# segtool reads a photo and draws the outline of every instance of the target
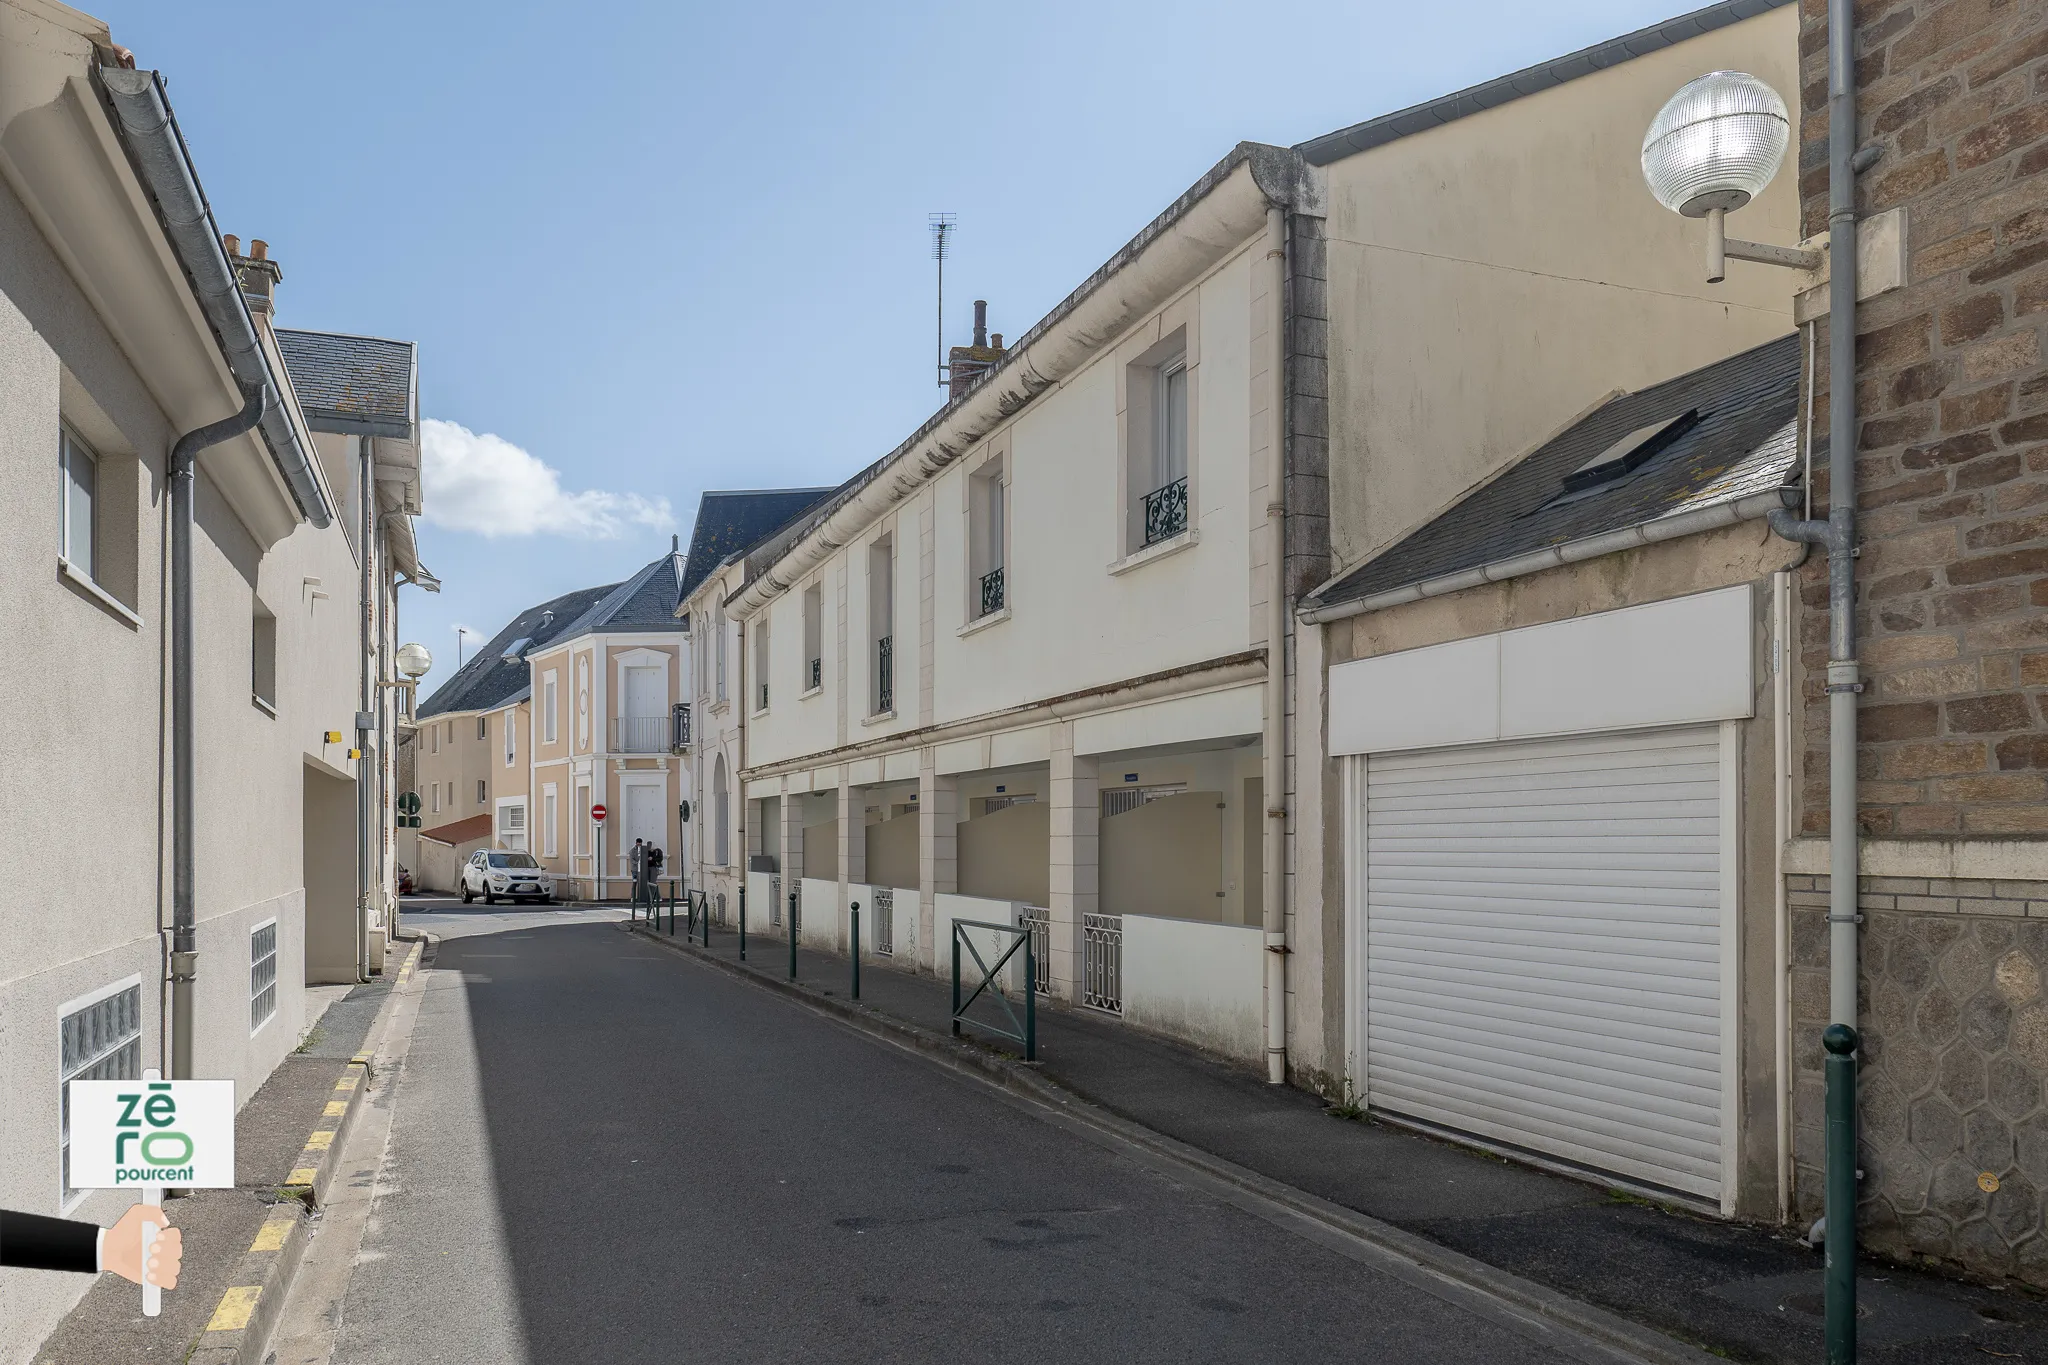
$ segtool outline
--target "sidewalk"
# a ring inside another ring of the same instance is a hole
[[[1333,1118],[1317,1097],[1097,1014],[1041,998],[1037,1009],[1039,1076],[1106,1111],[1252,1171],[1732,1359],[1806,1365],[1823,1359],[1820,1256],[1784,1234],[1671,1209],[1371,1121]],[[1870,1262],[1860,1283],[1862,1361],[1985,1365],[1994,1358],[2048,1362],[2048,1302],[2026,1290],[1977,1286]],[[850,965],[846,957],[799,947],[798,984],[818,1002],[941,1040],[949,1034],[950,982],[863,962],[861,1001],[849,1001]],[[747,963],[739,964],[737,933],[713,928],[708,956],[726,968],[787,986],[788,939],[749,931]]]
[[[237,1272],[275,1204],[292,1198],[279,1192],[299,1164],[308,1133],[319,1125],[339,1079],[363,1044],[410,943],[393,943],[383,975],[332,1002],[297,1050],[285,1057],[236,1117],[236,1188],[198,1191],[165,1201],[166,1214],[183,1233],[183,1260],[177,1288],[163,1295],[161,1316],[152,1321],[141,1317],[139,1288],[116,1276],[104,1273],[34,1356],[36,1365],[123,1365],[129,1362],[184,1362],[202,1341],[227,1289],[239,1282]]]

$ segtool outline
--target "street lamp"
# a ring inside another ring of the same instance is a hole
[[[416,681],[430,670],[433,662],[430,650],[415,641],[400,646],[396,652],[396,662],[399,671],[407,677]]]
[[[1786,105],[1773,88],[1756,76],[1736,71],[1714,71],[1686,83],[1660,110],[1645,133],[1641,156],[1643,173],[1654,196],[1667,208],[1688,217],[1705,218],[1708,231],[1708,282],[1717,283],[1725,278],[1725,257],[1813,271],[1821,265],[1820,252],[1730,239],[1725,236],[1725,215],[1746,206],[1777,175],[1788,145],[1790,124]]]
[[[1859,272],[1855,176],[1880,158],[1880,147],[1857,148],[1853,0],[1827,0],[1828,137],[1829,509],[1826,520],[1798,519],[1788,507],[1768,514],[1773,532],[1792,541],[1825,546],[1828,557],[1830,632],[1826,684],[1829,707],[1829,1025],[1824,1032],[1826,1117],[1824,1248],[1825,1351],[1828,1365],[1852,1365],[1856,1358],[1856,1101],[1860,842],[1857,823],[1857,700],[1864,687],[1856,650],[1855,604],[1857,403],[1855,346]],[[1746,204],[1776,176],[1789,139],[1789,118],[1783,101],[1767,83],[1745,73],[1718,70],[1687,83],[1660,111],[1645,134],[1641,163],[1652,192],[1668,209],[1708,221],[1708,282],[1724,279],[1726,257],[1819,272],[1823,254],[1726,239],[1724,216]]]

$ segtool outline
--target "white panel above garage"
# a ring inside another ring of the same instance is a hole
[[[1501,634],[1501,737],[1512,738],[1746,718],[1753,714],[1751,588],[1740,586]]]
[[[1740,719],[1753,715],[1752,598],[1748,584],[1711,592],[1339,664],[1329,669],[1329,749],[1333,755],[1387,752],[1489,741]]]
[[[1074,750],[1078,754],[1097,754],[1208,740],[1254,738],[1262,731],[1263,706],[1261,685],[1256,684],[1159,701],[1081,717],[1073,723]]]

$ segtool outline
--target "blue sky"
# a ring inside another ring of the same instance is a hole
[[[330,5],[103,0],[95,9],[143,66],[162,70],[223,231],[267,240],[281,265],[280,323],[411,339],[420,344],[423,416],[437,421],[421,552],[445,591],[402,593],[401,632],[435,653],[429,688],[453,671],[457,625],[491,634],[527,603],[624,576],[685,536],[703,489],[835,483],[893,446],[936,407],[933,273],[925,216],[951,210],[960,221],[947,271],[947,341],[965,342],[974,297],[990,299],[991,328],[1017,336],[1241,139],[1290,144],[1683,13],[1682,0],[1578,0],[1570,5],[1330,3],[934,3],[542,6],[421,1]]]

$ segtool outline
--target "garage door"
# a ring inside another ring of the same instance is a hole
[[[1720,744],[1716,729],[1708,727],[1369,756],[1365,761],[1366,1071],[1372,1106],[1718,1201],[1722,1182],[1722,872]]]

